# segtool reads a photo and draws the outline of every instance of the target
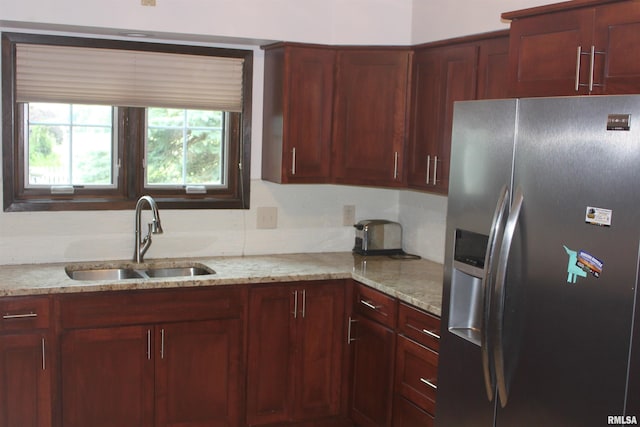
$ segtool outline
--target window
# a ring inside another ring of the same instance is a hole
[[[224,130],[226,113],[222,111],[214,111],[150,108],[147,112],[147,128],[145,148],[145,188],[184,187],[198,192],[208,187],[225,187],[227,183],[226,174],[228,143]]]
[[[252,51],[225,49],[6,33],[2,37],[2,96],[3,122],[4,211],[45,210],[130,209],[141,195],[150,194],[164,208],[248,208],[249,184],[251,83]]]
[[[26,121],[23,127],[25,145],[25,188],[50,188],[57,192],[72,191],[73,187],[92,186],[96,188],[113,188],[117,185],[114,180],[116,169],[114,146],[115,136],[113,129],[113,108],[109,106],[91,105],[37,103],[24,104]]]

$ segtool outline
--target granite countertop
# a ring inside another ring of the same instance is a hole
[[[441,312],[443,265],[427,260],[395,259],[382,256],[364,257],[347,253],[318,253],[314,254],[295,254],[177,259],[147,260],[144,265],[169,267],[190,264],[200,264],[214,270],[216,274],[190,277],[156,278],[113,280],[71,280],[64,269],[101,268],[125,266],[141,267],[129,261],[109,261],[90,263],[41,264],[0,266],[0,297],[26,295],[144,289],[281,282],[352,278],[359,282],[377,289],[389,295],[439,316]]]

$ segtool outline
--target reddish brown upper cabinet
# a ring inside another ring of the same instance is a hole
[[[481,38],[465,38],[443,43],[429,44],[416,48],[412,68],[412,90],[409,126],[409,141],[407,149],[407,185],[411,188],[447,195],[448,189],[449,166],[454,102],[464,100],[499,98],[506,96],[507,90],[505,79],[507,71],[508,39],[506,33],[498,32],[485,35]]]
[[[242,371],[242,329],[246,291],[237,288],[223,287],[218,289],[187,289],[160,291],[136,291],[63,296],[60,303],[62,332],[61,341],[61,416],[64,427],[84,427],[98,423],[106,427],[202,427],[240,426],[243,390]]]
[[[247,425],[282,425],[289,422],[338,417],[341,413],[341,391],[344,379],[342,364],[344,341],[344,318],[345,284],[342,280],[258,286],[251,289],[248,330],[247,412]]]
[[[53,425],[53,415],[54,399],[53,386],[57,377],[54,373],[56,371],[55,346],[53,335],[50,331],[50,299],[46,297],[18,297],[0,299],[0,427],[49,427]]]
[[[265,78],[264,89],[262,179],[278,183],[327,183],[330,176],[333,101],[335,62],[335,50],[327,46],[306,45],[282,43],[265,47]]]
[[[403,174],[407,102],[411,58],[412,54],[409,48],[343,48],[338,51],[337,62],[336,92],[333,127],[332,164],[332,175],[335,182],[344,184],[398,187],[404,185]]]
[[[495,33],[496,37],[486,39],[478,42],[479,52],[477,74],[476,99],[499,99],[508,98],[508,63],[509,41],[508,32]]]
[[[502,17],[511,21],[511,35],[509,57],[509,77],[510,95],[516,97],[599,94],[620,94],[640,92],[640,54],[637,48],[640,42],[640,4],[636,1],[610,1],[576,1],[538,7],[514,12],[504,13]]]
[[[410,187],[428,190],[432,192],[447,194],[448,184],[451,130],[453,107],[453,103],[458,100],[475,99],[476,71],[478,50],[475,45],[458,46],[421,49],[416,51],[413,68],[413,94],[410,123],[411,127],[408,160],[408,176],[407,181]]]

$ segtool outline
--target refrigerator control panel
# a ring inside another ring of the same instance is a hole
[[[481,234],[461,229],[457,229],[455,239],[454,260],[480,269],[484,268],[485,255],[488,241],[488,236]]]

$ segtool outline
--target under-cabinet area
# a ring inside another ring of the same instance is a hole
[[[428,327],[414,320],[415,330],[433,330],[430,340],[437,335],[439,306],[430,304],[441,293],[442,265],[423,260],[394,260],[384,257],[358,257],[347,254],[299,255],[227,259],[227,272],[220,258],[203,262],[216,268],[219,278],[181,280],[167,279],[122,279],[118,281],[84,281],[74,290],[71,280],[50,275],[51,288],[16,283],[10,296],[6,280],[0,302],[0,427],[66,427],[100,425],[108,427],[169,426],[370,426],[408,425],[405,411],[395,411],[397,405],[412,404],[428,415],[434,409],[398,387],[419,379],[398,377],[403,351],[405,317],[432,319]],[[232,269],[253,262],[256,283],[233,276]],[[34,266],[32,277],[62,266]],[[13,267],[0,267],[8,278],[12,276]],[[418,371],[423,378],[435,382],[429,375]],[[273,277],[269,281],[255,269]],[[437,358],[425,360],[435,366]],[[273,270],[279,264],[280,275]]]

